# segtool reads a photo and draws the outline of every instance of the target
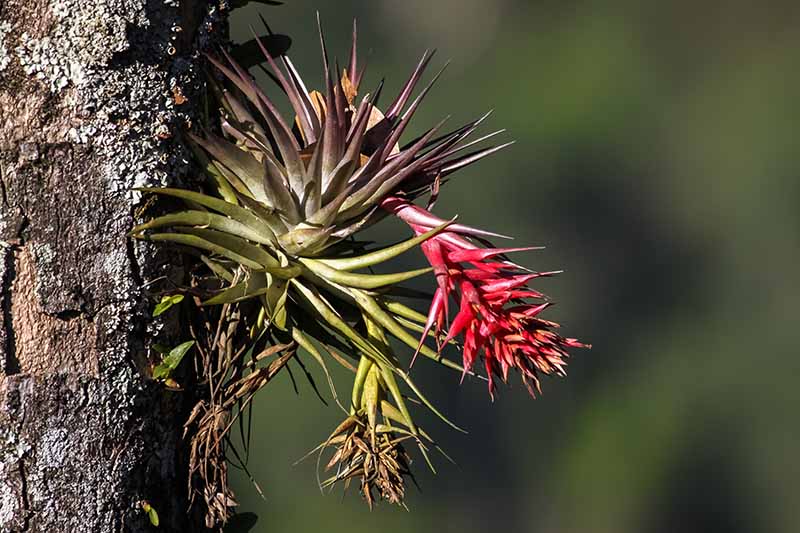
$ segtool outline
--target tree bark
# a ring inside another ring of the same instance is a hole
[[[178,139],[199,106],[202,76],[198,54],[224,27],[219,10],[199,2],[135,0],[3,0],[0,9],[0,310],[0,531],[65,532],[152,531],[140,502],[148,501],[160,514],[161,531],[193,531],[186,513],[185,460],[181,454],[181,426],[187,401],[146,378],[148,339],[175,334],[176,324],[153,321],[141,287],[156,277],[176,274],[172,258],[127,238],[139,199],[132,187],[173,184],[188,173],[190,159]]]

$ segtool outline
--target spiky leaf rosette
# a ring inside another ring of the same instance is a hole
[[[346,443],[371,436],[370,448],[350,457],[367,477],[364,465],[388,456],[398,463],[396,474],[382,478],[378,492],[393,502],[402,499],[403,453],[379,443],[399,432],[413,438],[425,453],[421,430],[414,424],[396,378],[430,409],[452,426],[419,391],[402,364],[389,348],[388,335],[447,367],[470,374],[473,360],[495,333],[479,331],[488,321],[471,320],[462,365],[441,357],[441,345],[454,341],[477,302],[465,300],[456,321],[460,325],[442,340],[437,334],[446,321],[447,296],[464,290],[470,274],[454,272],[442,288],[443,271],[463,260],[481,263],[480,254],[432,259],[430,251],[458,237],[472,250],[481,247],[465,239],[501,236],[442,220],[430,225],[404,216],[414,200],[430,192],[434,196],[451,174],[507,146],[475,147],[500,131],[472,140],[472,136],[488,114],[452,131],[441,134],[442,122],[404,145],[400,140],[441,71],[421,91],[416,91],[434,54],[426,51],[397,96],[381,111],[378,106],[382,85],[360,97],[364,71],[359,64],[355,26],[347,68],[332,67],[320,26],[324,87],[322,92],[310,91],[287,55],[272,57],[257,37],[270,74],[291,105],[293,117],[283,117],[274,102],[225,50],[221,59],[208,58],[224,81],[209,82],[220,108],[219,135],[208,130],[190,137],[195,152],[213,181],[216,194],[166,188],[142,190],[183,200],[187,209],[149,220],[133,229],[135,237],[187,246],[201,252],[202,259],[221,281],[223,288],[205,301],[206,306],[258,299],[262,305],[257,327],[279,343],[296,342],[321,365],[336,396],[325,361],[340,360],[340,351],[359,362],[351,405],[342,407],[355,422]],[[410,223],[416,236],[398,244],[369,251],[351,237],[391,213]],[[408,293],[398,284],[435,270],[440,286],[427,317],[398,302],[397,297]],[[432,268],[382,275],[363,272],[420,245],[427,254]],[[368,376],[373,375],[386,399],[376,404],[392,411],[381,425],[368,416],[359,392]],[[530,326],[534,315],[511,319],[504,315],[504,350],[529,350],[534,341],[514,344],[518,331]],[[514,367],[535,378],[535,369],[524,355],[499,359],[486,354],[488,375]],[[481,310],[499,315],[504,304],[532,295],[521,290],[500,299],[493,292]],[[504,277],[504,267],[491,262],[495,281]],[[440,350],[429,349],[424,340],[436,335]],[[362,479],[362,492],[371,495],[373,486]],[[546,349],[563,347],[557,335]],[[536,322],[544,330],[551,326]]]
[[[413,116],[439,74],[412,100],[412,96],[434,54],[426,52],[400,92],[383,113],[377,107],[381,87],[357,101],[364,70],[359,69],[354,30],[353,48],[347,68],[341,73],[330,68],[325,42],[322,36],[324,94],[309,90],[289,58],[283,55],[275,59],[261,46],[272,76],[288,98],[295,114],[292,121],[282,117],[271,99],[253,81],[250,75],[223,51],[225,61],[208,58],[232,84],[218,91],[223,109],[221,137],[208,132],[191,138],[210,156],[221,195],[228,201],[252,210],[270,230],[263,232],[265,238],[289,255],[312,257],[323,255],[332,245],[378,221],[385,214],[377,207],[386,196],[402,194],[410,200],[427,191],[433,183],[447,178],[452,172],[503,147],[492,147],[459,157],[459,152],[475,144],[465,142],[485,117],[446,134],[437,136],[442,124],[437,125],[418,138],[401,147],[399,143]]]

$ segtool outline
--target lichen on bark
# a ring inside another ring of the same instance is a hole
[[[140,374],[150,337],[171,334],[163,324],[151,321],[141,288],[149,279],[176,273],[175,263],[145,245],[131,244],[126,237],[139,199],[133,186],[173,184],[187,178],[190,160],[180,141],[180,131],[193,120],[202,91],[199,53],[224,31],[224,14],[217,5],[200,2],[150,2],[146,0],[104,0],[88,3],[77,0],[6,0],[0,6],[0,310],[0,531],[146,531],[151,528],[138,503],[145,498],[160,512],[162,532],[189,528],[180,455],[180,429],[185,401]]]

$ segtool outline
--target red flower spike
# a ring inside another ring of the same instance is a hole
[[[545,295],[526,286],[534,279],[553,275],[559,272],[528,272],[514,263],[490,261],[506,254],[541,248],[484,248],[470,241],[469,237],[499,235],[462,225],[452,224],[421,245],[422,250],[434,270],[438,286],[430,307],[420,346],[432,328],[438,335],[447,328],[447,334],[439,349],[456,337],[463,336],[463,378],[479,356],[483,358],[489,384],[490,395],[494,400],[495,376],[507,383],[510,368],[517,370],[530,394],[542,393],[539,374],[565,375],[567,348],[590,348],[577,340],[560,336],[552,331],[560,326],[538,316],[553,303],[528,303],[529,299],[544,300]],[[418,236],[446,222],[428,211],[398,197],[388,197],[381,206],[407,223]],[[449,315],[447,305],[450,295],[458,296],[459,308],[449,329],[445,323]]]

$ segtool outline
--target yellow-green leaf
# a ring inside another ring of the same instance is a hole
[[[164,379],[169,378],[171,374],[178,366],[189,349],[193,346],[195,341],[191,340],[183,343],[172,349],[153,370],[153,379]]]
[[[180,294],[176,294],[174,295],[167,295],[162,297],[162,299],[156,306],[153,313],[153,317],[158,317],[173,306],[179,303],[184,300],[184,295]]]

